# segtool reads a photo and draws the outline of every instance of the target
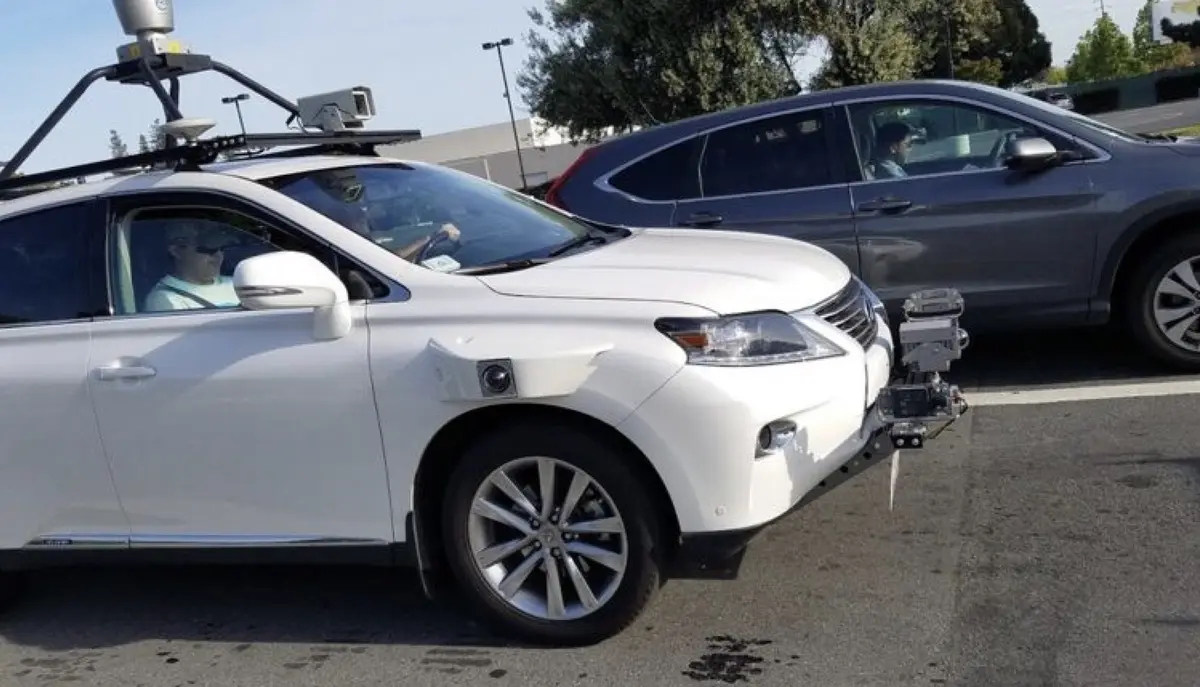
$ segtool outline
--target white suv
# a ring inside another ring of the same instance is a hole
[[[713,230],[630,229],[596,225],[479,178],[445,168],[376,157],[330,154],[256,159],[117,177],[0,202],[0,437],[0,584],[11,601],[22,572],[46,565],[122,561],[379,563],[417,566],[429,593],[445,571],[484,617],[523,637],[565,644],[597,641],[630,624],[666,576],[732,576],[747,542],[757,531],[856,471],[892,455],[889,427],[875,406],[892,375],[893,341],[879,302],[834,255],[801,241]]]

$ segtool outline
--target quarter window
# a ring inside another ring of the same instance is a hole
[[[89,260],[91,239],[97,234],[102,234],[103,226],[95,222],[89,204],[76,204],[31,213],[0,221],[0,326],[18,325],[86,319],[101,314],[96,300],[104,295],[91,287],[92,267]]]
[[[809,188],[833,183],[830,159],[830,150],[823,110],[814,110],[757,120],[729,127],[710,133],[701,166],[702,188],[704,197],[724,196]]]
[[[656,201],[688,200],[700,197],[699,161],[703,145],[703,137],[693,137],[652,154],[614,175],[609,182],[613,187],[642,199]]]

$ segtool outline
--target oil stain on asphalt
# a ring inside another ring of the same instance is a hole
[[[696,681],[713,681],[731,684],[750,681],[751,678],[762,674],[766,659],[757,653],[757,648],[772,644],[772,640],[752,639],[739,639],[725,635],[706,637],[708,652],[700,656],[698,660],[692,661],[682,674]]]

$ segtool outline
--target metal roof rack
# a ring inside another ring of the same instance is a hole
[[[374,101],[369,88],[363,86],[301,99],[299,106],[231,67],[202,54],[191,53],[180,42],[165,35],[175,29],[171,0],[112,0],[126,34],[138,37],[136,42],[117,47],[118,62],[92,70],[83,76],[0,171],[0,199],[42,191],[36,186],[108,172],[119,173],[174,165],[176,170],[200,170],[200,166],[216,161],[222,154],[240,149],[303,146],[292,150],[243,154],[235,159],[291,157],[330,153],[374,155],[376,145],[401,143],[421,139],[421,130],[363,131],[361,122],[374,116]],[[20,167],[91,86],[101,79],[125,85],[141,85],[152,89],[163,108],[167,137],[163,149],[76,165],[28,175],[14,176]],[[298,130],[283,133],[247,134],[199,139],[200,135],[216,124],[212,120],[185,119],[180,109],[180,79],[186,75],[214,71],[237,82],[289,113],[285,127],[300,119]],[[318,127],[321,132],[307,132],[306,127]],[[185,139],[183,143],[176,142],[173,137]]]

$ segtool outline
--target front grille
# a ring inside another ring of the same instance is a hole
[[[877,335],[877,320],[861,281],[852,278],[845,288],[827,301],[816,306],[813,310],[815,314],[849,335],[866,348],[871,345]]]

